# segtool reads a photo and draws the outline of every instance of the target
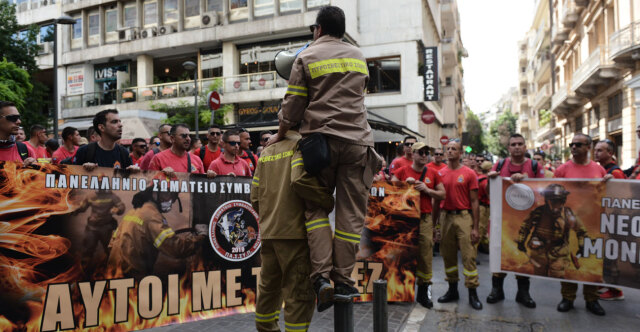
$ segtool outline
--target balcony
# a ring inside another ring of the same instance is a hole
[[[458,64],[457,46],[456,39],[452,38],[444,38],[441,42],[443,65],[444,68],[452,68],[457,66]]]
[[[520,117],[519,120],[520,129],[523,130],[521,129],[529,128],[529,118],[526,116],[524,115]]]
[[[582,12],[583,7],[576,6],[576,2],[573,0],[564,0],[563,3],[562,9],[561,22],[566,26],[570,27],[574,27],[579,18],[581,10]]]
[[[520,71],[518,76],[519,78],[519,83],[521,87],[525,87],[526,88],[528,84],[527,75],[527,73],[525,72]]]
[[[527,52],[526,48],[520,48],[518,55],[519,62],[522,66],[523,65],[527,63]]]
[[[552,27],[552,42],[555,44],[562,44],[568,37],[570,29],[561,24],[557,24]]]
[[[550,83],[546,83],[546,84],[541,87],[543,88],[540,88],[535,96],[532,106],[535,109],[541,109],[546,108],[548,102],[551,97],[551,87]]]
[[[612,61],[624,63],[625,62],[631,62],[640,59],[640,21],[636,21],[624,28],[614,33],[610,38],[609,44],[610,50],[609,54]]]
[[[609,79],[618,77],[620,73],[618,68],[609,62],[608,57],[608,50],[605,45],[599,45],[577,69],[573,74],[572,84],[571,89],[583,95],[592,96],[596,94],[598,87],[608,83]]]
[[[194,96],[194,81],[185,81],[126,88],[68,96],[63,97],[62,109],[75,109],[106,105],[139,102],[149,102],[161,100],[168,100]],[[265,72],[261,73],[198,80],[198,93],[202,95],[208,92],[212,84],[220,85],[216,90],[227,97],[239,92],[244,93],[248,91],[269,90],[277,88],[284,88],[288,85],[285,80],[277,76],[276,72]],[[226,98],[225,103],[237,102]],[[187,101],[192,101],[190,97]]]
[[[551,110],[558,115],[565,115],[569,111],[576,107],[577,105],[581,104],[583,100],[578,96],[575,93],[571,88],[571,81],[567,81],[559,87],[551,99]]]
[[[543,50],[537,54],[533,65],[534,75],[532,82],[537,82],[541,81],[548,80],[550,76],[550,55],[547,51]]]
[[[458,10],[455,1],[451,0],[441,0],[441,17],[443,28],[448,31],[453,31],[457,29],[458,15]]]

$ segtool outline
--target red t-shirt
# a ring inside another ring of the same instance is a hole
[[[252,154],[255,161],[257,162],[257,158],[258,159],[253,153],[249,151],[249,152],[245,150],[239,155],[240,158],[246,162],[250,169],[252,173],[251,173],[252,175],[255,169],[255,166],[250,157],[249,158],[249,153],[251,153]]]
[[[218,159],[215,160],[209,165],[208,170],[213,170],[218,175],[228,175],[229,173],[233,173],[237,176],[241,176],[246,177],[252,176],[251,170],[249,166],[242,158],[236,157],[234,161],[230,162],[225,159],[222,154]]]
[[[486,174],[482,174],[478,175],[478,196],[480,203],[482,203],[488,205],[490,204],[490,200],[486,188],[488,182],[488,178]]]
[[[409,166],[410,167],[413,163],[412,159],[409,159],[404,156],[400,157],[398,157],[394,159],[391,163],[389,167],[389,172],[391,175],[395,175],[395,172],[401,168]]]
[[[544,165],[537,164],[537,171],[535,175],[533,171],[532,160],[527,158],[523,164],[519,165],[515,165],[511,163],[511,158],[506,158],[501,169],[499,175],[503,177],[509,177],[514,174],[518,173],[522,174],[526,174],[530,178],[544,178]],[[493,165],[491,170],[496,171],[499,164],[499,161]]]
[[[153,149],[150,149],[141,159],[139,166],[142,170],[149,170],[150,165],[151,161],[155,155]]]
[[[58,164],[63,160],[70,157],[73,157],[76,153],[79,147],[78,146],[74,146],[74,151],[72,152],[68,151],[65,147],[66,146],[62,146],[54,152],[52,156],[52,163],[54,164]]]
[[[555,178],[601,178],[605,176],[606,172],[603,167],[602,167],[595,162],[591,161],[586,165],[581,165],[577,164],[572,160],[570,160],[558,167],[554,175]]]
[[[161,170],[167,167],[171,167],[175,172],[187,172],[188,159],[187,152],[181,156],[176,155],[171,149],[167,149],[154,156],[150,163],[149,170]],[[204,173],[204,170],[202,162],[198,156],[190,155],[191,163],[191,169],[189,173]]]
[[[6,148],[0,148],[0,161],[17,161],[21,162],[23,161],[18,151],[16,144],[14,144],[10,147]],[[32,149],[27,148],[28,152],[28,157],[34,158],[35,160],[36,156]],[[27,146],[29,146],[28,143]]]
[[[398,169],[394,175],[396,177],[401,181],[406,181],[407,178],[411,177],[415,179],[415,180],[419,180],[422,173],[422,171],[418,172],[414,170],[412,166],[403,167]],[[442,182],[440,175],[438,175],[437,170],[427,167],[427,171],[425,177],[423,181],[429,189],[433,189]],[[432,198],[428,195],[421,192],[420,195],[420,209],[421,213],[432,213]]]
[[[471,204],[469,194],[471,190],[478,190],[478,182],[476,172],[465,166],[463,166],[456,170],[452,170],[448,167],[441,170],[439,174],[442,178],[442,182],[446,191],[446,197],[444,205],[444,210],[467,210],[471,209]]]
[[[135,158],[135,155],[132,153],[130,153],[130,157],[132,161],[132,165],[135,165],[140,166],[140,163],[143,161],[144,157],[146,154],[141,156],[140,158]]]
[[[443,170],[442,169],[447,166],[445,163],[440,163],[440,165],[438,165],[434,162],[431,162],[427,164],[428,169],[429,168],[433,168],[437,171]]]
[[[209,165],[220,156],[221,152],[221,148],[219,146],[218,149],[214,152],[213,152],[209,149],[207,145],[203,146],[205,150],[205,155],[203,160],[203,164],[208,170]],[[197,149],[193,154],[199,157],[200,157],[200,149]]]
[[[617,179],[625,179],[627,178],[623,171],[619,168],[614,170],[609,174],[612,174],[613,177]],[[617,165],[614,161],[612,161],[608,164],[603,166],[604,167],[606,172],[609,173],[609,169]]]

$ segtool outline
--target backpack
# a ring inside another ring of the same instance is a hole
[[[205,156],[206,152],[206,146],[202,146],[200,149],[199,156],[202,161],[204,161]]]
[[[23,161],[29,157],[27,145],[21,142],[15,142],[19,154],[22,160]]]
[[[607,174],[613,174],[611,173],[617,169],[622,169],[619,166],[614,163],[612,163],[605,166],[606,171],[607,169]]]
[[[532,163],[532,170],[534,174],[534,178],[536,173],[537,175],[538,165],[538,164],[536,160],[531,159]],[[501,160],[500,160],[496,169],[496,172],[499,174],[506,160],[506,158]]]
[[[426,175],[428,169],[425,165],[422,171],[421,175],[419,179],[420,182],[424,182],[423,181]]]

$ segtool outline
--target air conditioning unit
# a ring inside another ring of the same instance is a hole
[[[41,6],[43,6],[43,7],[48,5],[49,4],[49,0],[41,0]]]
[[[49,54],[53,52],[52,42],[45,42],[41,44],[41,50],[37,53],[40,55]]]
[[[157,27],[153,27],[149,28],[146,28],[140,31],[140,38],[148,38],[156,36],[158,31]]]
[[[159,35],[163,35],[173,33],[177,31],[177,29],[175,25],[163,25],[158,28],[158,33]]]
[[[137,39],[139,37],[138,35],[139,33],[137,28],[127,28],[119,31],[119,41],[121,42],[125,41],[129,41]]]
[[[215,10],[211,12],[206,12],[201,15],[201,28],[213,27],[214,26],[218,25],[219,20],[218,19],[218,14]]]

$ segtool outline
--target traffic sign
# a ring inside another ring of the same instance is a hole
[[[426,124],[431,124],[434,122],[435,122],[436,117],[434,112],[428,109],[425,109],[422,114],[421,117],[422,121]]]
[[[442,136],[440,139],[440,143],[443,145],[445,145],[449,142],[449,138],[446,136]]]
[[[211,110],[215,110],[219,109],[221,104],[221,100],[220,96],[217,91],[213,91],[209,93],[208,98],[208,103],[209,107]]]

